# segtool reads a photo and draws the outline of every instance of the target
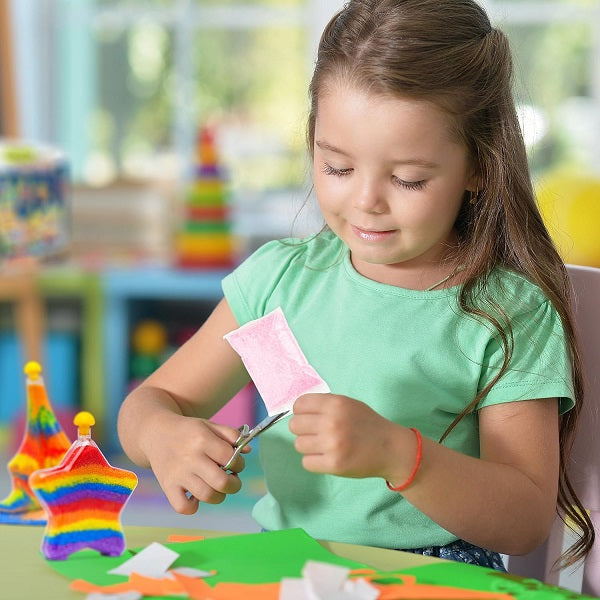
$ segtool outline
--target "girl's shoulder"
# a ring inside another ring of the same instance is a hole
[[[508,313],[513,315],[524,314],[538,309],[543,305],[550,303],[549,299],[541,287],[522,274],[513,270],[499,267],[492,272],[486,281],[487,292],[499,302]]]
[[[255,267],[259,264],[261,268],[270,266],[282,268],[286,265],[306,266],[316,268],[324,268],[338,262],[343,253],[343,243],[329,230],[303,238],[286,238],[269,241],[265,243],[257,249],[244,262]]]

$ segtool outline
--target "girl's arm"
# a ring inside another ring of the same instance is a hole
[[[131,460],[143,467],[151,467],[171,504],[178,512],[191,513],[196,511],[199,500],[214,503],[221,502],[227,493],[236,493],[241,487],[239,478],[219,468],[230,459],[238,432],[233,428],[209,422],[209,418],[249,381],[249,377],[239,357],[222,336],[239,327],[226,301],[222,300],[196,334],[125,399],[120,410],[118,420],[118,435],[124,450]],[[241,456],[233,466],[237,473],[243,469],[244,462]]]
[[[539,546],[546,538],[555,515],[559,461],[557,399],[542,399],[499,404],[479,410],[480,444],[480,459],[469,457],[423,437],[422,461],[413,483],[401,492],[408,501],[449,532],[476,545],[507,554],[524,554]],[[326,401],[319,394],[310,394],[297,399],[289,426],[296,437],[296,447],[303,455],[303,465],[309,470],[353,477],[381,477],[396,486],[407,480],[415,464],[417,440],[412,431],[383,418],[363,403],[343,396],[330,395]]]

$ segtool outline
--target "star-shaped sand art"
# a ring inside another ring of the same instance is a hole
[[[120,556],[126,547],[119,515],[137,485],[137,476],[133,472],[111,466],[91,437],[91,426],[95,423],[91,413],[79,412],[73,421],[78,428],[78,438],[71,446],[58,466],[34,472],[29,479],[30,485],[47,514],[48,520],[42,544],[42,551],[45,557],[52,560],[66,559],[73,553],[84,548],[94,549],[106,556]]]

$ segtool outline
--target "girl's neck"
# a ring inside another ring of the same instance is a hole
[[[462,282],[461,273],[465,270],[465,266],[452,261],[442,262],[436,265],[414,265],[410,266],[402,263],[394,265],[378,264],[370,264],[366,270],[364,264],[358,266],[350,254],[350,259],[356,271],[363,276],[376,282],[401,288],[422,291],[431,291],[456,286]]]

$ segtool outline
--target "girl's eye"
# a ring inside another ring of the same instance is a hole
[[[423,189],[426,183],[426,180],[412,181],[406,181],[394,176],[393,179],[396,184],[401,187],[408,190],[415,191]]]
[[[348,168],[342,169],[337,169],[326,163],[324,163],[322,171],[326,174],[341,177],[347,175],[351,173],[352,169]]]

